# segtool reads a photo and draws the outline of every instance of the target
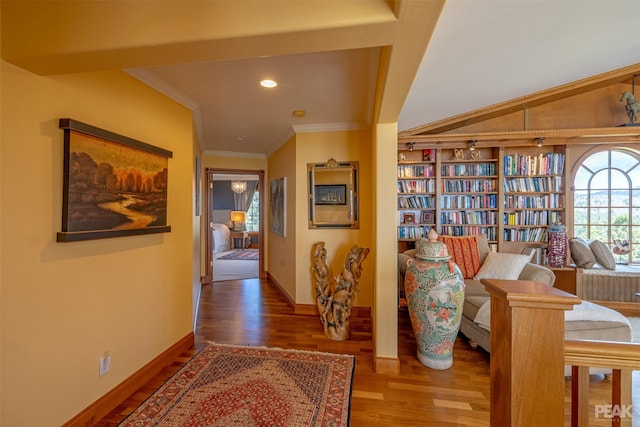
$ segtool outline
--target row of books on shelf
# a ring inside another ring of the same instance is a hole
[[[557,176],[553,177],[527,177],[505,178],[505,191],[510,192],[561,192],[563,187],[562,182],[562,177]]]
[[[453,236],[458,236],[475,235],[482,234],[486,235],[489,241],[495,241],[497,238],[496,232],[497,233],[495,226],[465,226],[443,225],[441,229],[440,235]]]
[[[541,196],[506,195],[504,198],[504,207],[508,209],[552,209],[561,208],[561,194],[548,194]]]
[[[398,239],[405,240],[413,240],[417,239],[421,237],[426,237],[431,228],[430,226],[416,226],[412,227],[398,227]]]
[[[496,224],[497,215],[495,211],[460,211],[458,212],[442,212],[440,215],[440,223],[443,224],[478,225]]]
[[[471,176],[496,176],[496,168],[495,163],[480,163],[478,164],[452,164],[442,165],[441,170],[442,177]]]
[[[496,180],[479,179],[459,180],[442,180],[442,188],[444,192],[496,192]]]
[[[547,228],[531,228],[527,229],[505,229],[503,233],[503,237],[504,241],[517,242],[545,242],[547,234],[546,233]]]
[[[551,225],[560,219],[559,213],[555,211],[523,211],[517,212],[504,213],[504,224],[507,225],[546,225]]]
[[[541,153],[536,155],[530,155],[516,154],[504,156],[504,171],[505,175],[562,175],[564,170],[565,155],[562,153]]]
[[[435,182],[432,180],[398,180],[397,183],[397,188],[399,193],[430,193],[435,192]]]
[[[434,208],[434,197],[427,195],[415,195],[411,196],[398,196],[398,208]]]
[[[440,205],[442,209],[492,209],[496,208],[496,203],[497,197],[495,194],[483,195],[477,194],[475,195],[442,195],[440,198]]]
[[[428,165],[398,165],[397,170],[397,177],[400,178],[429,177],[435,177],[435,168],[433,164]]]

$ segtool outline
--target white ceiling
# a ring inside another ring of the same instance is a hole
[[[480,0],[450,0],[446,4],[398,120],[398,131],[405,130],[476,109],[629,65],[640,63],[640,1],[585,1],[571,0],[561,1],[525,0],[500,1]],[[170,65],[128,69],[130,73],[194,110],[195,123],[206,151],[269,155],[295,132],[324,130],[365,129],[371,126],[379,48],[372,47],[314,53]],[[264,90],[257,83],[266,76],[278,80],[279,86],[272,90]],[[292,110],[303,109],[308,113],[304,118],[293,118]]]

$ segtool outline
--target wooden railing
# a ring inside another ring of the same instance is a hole
[[[611,417],[611,426],[631,427],[632,423],[631,375],[633,370],[640,370],[640,345],[631,343],[584,340],[566,340],[564,343],[565,363],[572,366],[571,427],[587,427],[591,416],[600,417],[604,420]],[[610,405],[601,405],[590,414],[588,401],[589,389],[589,367],[612,368],[612,396]]]
[[[627,343],[579,340],[564,340],[564,312],[582,301],[576,296],[538,282],[483,279],[482,282],[491,296],[491,306],[490,423],[491,427],[529,426],[564,427],[564,365],[572,365],[572,427],[588,426],[589,414],[588,390],[589,386],[589,367],[612,368],[612,405],[602,405],[602,419],[611,418],[613,426],[631,426],[631,371],[640,368],[640,345]]]

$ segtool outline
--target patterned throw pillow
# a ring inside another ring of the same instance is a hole
[[[442,241],[446,246],[451,259],[458,265],[465,279],[472,279],[479,270],[481,266],[476,236],[439,236],[438,240]]]

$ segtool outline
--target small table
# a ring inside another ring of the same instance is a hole
[[[241,241],[241,245],[242,249],[246,248],[245,244],[250,234],[246,231],[231,231],[230,234],[231,245],[231,249],[235,249],[237,247],[236,244],[236,239],[240,239]]]

